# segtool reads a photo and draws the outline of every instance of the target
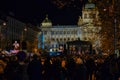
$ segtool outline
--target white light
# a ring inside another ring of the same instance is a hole
[[[27,31],[27,28],[23,29],[26,31]]]
[[[50,49],[50,53],[51,52],[54,50]]]
[[[102,9],[105,11],[107,11],[107,9]]]
[[[6,22],[5,23],[4,21],[3,26],[6,26]]]

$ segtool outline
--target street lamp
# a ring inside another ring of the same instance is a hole
[[[2,22],[4,23],[0,24],[0,48],[1,50],[3,45],[2,44],[3,33],[2,32],[2,27],[6,26],[6,22]]]
[[[117,33],[116,28],[116,19],[114,19],[114,53],[116,53],[116,31]]]
[[[117,46],[116,48],[117,41],[116,43],[117,35],[116,37],[117,29],[117,20],[116,9],[117,7],[116,0],[112,0],[114,11],[114,17],[113,15],[114,19],[114,54],[116,54]]]
[[[27,31],[27,30],[26,26],[22,32],[22,41],[24,41],[26,35],[23,33]]]
[[[22,32],[22,38],[21,42],[22,50],[26,48],[27,44],[25,40],[26,34],[25,33],[27,30],[27,28],[25,27]]]

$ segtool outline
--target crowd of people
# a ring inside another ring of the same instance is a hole
[[[114,54],[105,56],[103,55],[90,54],[82,55],[68,55],[70,54],[64,55],[54,56],[38,55],[34,54],[33,56],[27,56],[27,53],[23,52],[25,51],[21,51],[16,54],[17,55],[7,56],[0,56],[0,80],[119,80],[120,76],[120,57],[118,57]]]

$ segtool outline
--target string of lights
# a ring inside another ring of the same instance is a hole
[[[52,3],[57,6],[57,7],[61,9],[64,8],[75,8],[80,9],[81,5],[86,1],[88,0],[52,0]]]

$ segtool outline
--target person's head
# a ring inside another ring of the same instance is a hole
[[[77,58],[76,60],[76,64],[83,64],[83,60],[81,58]]]
[[[17,43],[17,41],[14,42]]]
[[[23,51],[19,51],[17,54],[18,61],[24,61],[25,60],[27,56],[25,52]]]
[[[64,60],[61,61],[61,66],[64,67],[66,66],[66,61]]]
[[[36,59],[34,60],[38,59],[38,55],[34,54],[33,57],[33,59]]]

